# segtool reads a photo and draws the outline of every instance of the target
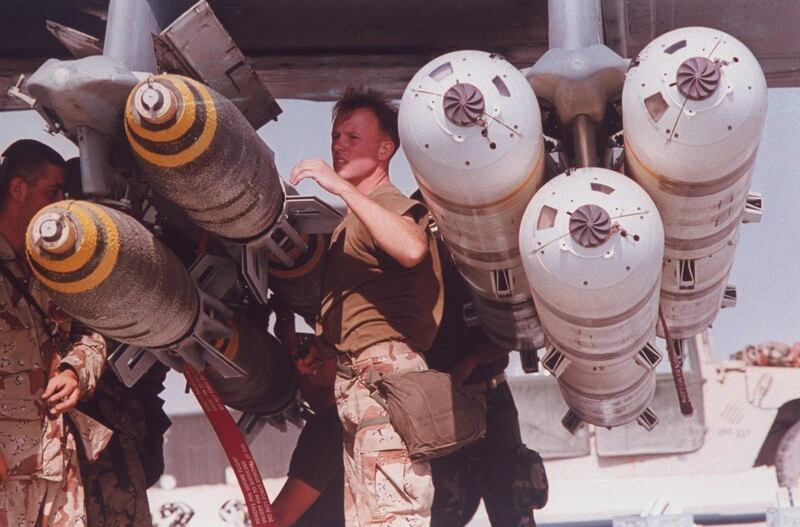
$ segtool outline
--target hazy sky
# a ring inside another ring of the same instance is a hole
[[[723,310],[711,330],[714,350],[718,357],[724,358],[749,343],[777,340],[790,343],[800,340],[800,197],[800,150],[794,142],[800,140],[800,89],[771,89],[769,93],[769,107],[765,130],[757,160],[752,189],[763,193],[765,204],[764,218],[760,224],[744,225],[730,282],[738,286],[738,304],[735,309]],[[281,100],[283,112],[277,121],[266,125],[258,132],[275,152],[280,173],[286,176],[296,162],[306,157],[320,157],[329,161],[330,104],[288,100]],[[67,156],[77,155],[77,148],[62,137],[52,137],[43,131],[43,122],[34,112],[12,112],[0,115],[0,148],[19,138],[30,137],[49,142]],[[168,411],[175,412],[193,411],[196,406],[192,397],[183,394],[183,381],[179,375],[170,375],[166,397]],[[392,162],[391,175],[394,182],[405,194],[416,190],[416,185],[402,151]],[[303,182],[298,188],[301,193],[320,192],[315,183]]]

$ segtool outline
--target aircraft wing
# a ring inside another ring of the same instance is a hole
[[[547,0],[444,0],[440,1],[420,0],[365,2],[358,0],[308,0],[300,3],[293,0],[209,0],[212,8],[275,97],[314,100],[336,100],[347,85],[367,84],[399,97],[412,75],[433,57],[457,49],[480,49],[500,53],[519,68],[530,67],[547,49]],[[800,17],[800,3],[793,0],[776,0],[764,3],[747,0],[658,0],[602,0],[606,44],[623,56],[631,57],[656,36],[680,26],[703,25],[719,28],[742,40],[758,56],[771,87],[800,86],[800,38],[792,26]],[[31,73],[49,57],[70,58],[67,48],[47,31],[47,19],[102,40],[105,29],[106,0],[5,0],[0,8],[0,99],[0,110],[20,109],[25,106],[5,96],[6,89],[23,73]],[[190,0],[164,2],[166,23],[192,5]]]

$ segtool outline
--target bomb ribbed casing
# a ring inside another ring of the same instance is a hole
[[[199,227],[227,239],[245,241],[263,234],[276,223],[283,209],[284,193],[275,165],[273,153],[231,101],[197,81],[176,75],[158,75],[140,83],[131,92],[125,109],[125,131],[134,155],[147,180],[154,190],[183,209]]]

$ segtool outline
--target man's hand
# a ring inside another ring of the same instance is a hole
[[[80,392],[77,375],[70,367],[52,377],[49,381],[45,390],[41,397],[51,407],[50,412],[51,416],[56,416],[66,411],[75,407],[80,397]]]
[[[301,375],[312,376],[316,375],[323,363],[324,358],[321,351],[313,342],[308,348],[308,352],[304,357],[296,358],[294,362],[297,369]]]
[[[293,169],[291,173],[290,180],[291,184],[296,185],[301,181],[308,178],[312,179],[324,189],[333,194],[339,196],[353,189],[352,185],[335,172],[332,167],[323,161],[318,159],[307,159],[299,162]]]

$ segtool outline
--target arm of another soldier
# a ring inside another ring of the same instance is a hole
[[[70,348],[58,365],[58,372],[50,379],[42,397],[51,407],[50,414],[57,415],[75,407],[78,401],[83,397],[92,395],[104,369],[106,360],[106,343],[104,338],[99,334],[81,326],[74,326],[70,336]]]
[[[319,497],[321,493],[316,489],[300,479],[290,476],[287,480],[271,506],[277,527],[287,527],[295,524],[300,517],[310,508]]]
[[[412,217],[398,214],[386,209],[358,191],[353,185],[339,175],[326,162],[319,160],[303,160],[295,166],[291,175],[291,183],[296,184],[303,179],[310,178],[316,181],[322,188],[342,198],[353,213],[361,220],[379,247],[404,267],[411,268],[422,262],[428,253],[428,245],[424,230]]]

